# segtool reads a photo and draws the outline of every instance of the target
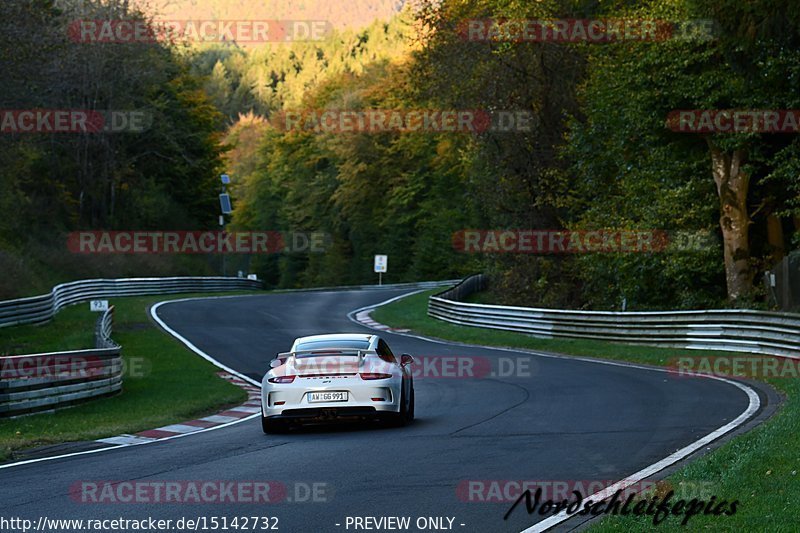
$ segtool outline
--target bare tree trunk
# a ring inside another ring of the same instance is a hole
[[[772,213],[767,216],[767,239],[770,246],[771,261],[776,262],[782,259],[786,254],[785,240],[781,218]]]
[[[750,260],[749,227],[751,223],[747,208],[747,201],[750,177],[741,170],[746,156],[743,150],[734,150],[730,155],[724,152],[713,144],[709,138],[713,177],[717,186],[720,205],[720,226],[722,231],[727,292],[729,300],[733,301],[752,295],[754,274]]]

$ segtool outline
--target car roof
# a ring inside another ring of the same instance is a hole
[[[372,334],[352,333],[344,333],[340,334],[327,334],[308,336],[298,338],[294,341],[294,345],[302,343],[313,342],[336,341],[355,341],[370,342],[376,336]]]

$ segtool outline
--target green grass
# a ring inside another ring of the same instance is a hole
[[[592,531],[613,532],[711,530],[738,531],[800,531],[795,513],[800,505],[800,384],[796,378],[764,380],[786,395],[786,400],[777,414],[757,428],[726,443],[716,450],[694,461],[667,478],[670,485],[676,489],[676,498],[708,500],[713,494],[718,500],[739,500],[736,514],[732,516],[693,516],[685,527],[680,525],[681,517],[671,516],[657,526],[653,525],[652,516],[610,516],[592,526]],[[424,335],[462,342],[550,351],[567,354],[629,361],[661,366],[677,355],[676,350],[590,341],[536,339],[524,334],[455,325],[427,317],[427,297],[436,290],[409,297],[375,310],[372,316],[379,322],[393,327],[408,328]],[[703,355],[719,355],[725,352],[704,352]]]
[[[0,419],[0,461],[11,458],[14,451],[37,446],[74,441],[89,440],[150,429],[207,415],[225,407],[240,404],[246,399],[245,391],[215,376],[219,369],[190,351],[175,339],[161,331],[150,319],[146,308],[159,301],[200,295],[180,295],[136,297],[110,299],[115,308],[114,340],[121,344],[126,369],[131,370],[123,378],[123,392],[115,396],[98,399],[67,409],[11,419]],[[92,347],[94,323],[97,315],[88,311],[88,302],[62,310],[51,323],[39,326],[22,326],[0,329],[0,344],[6,354],[19,354]]]
[[[45,325],[29,325],[0,328],[0,355],[16,355],[90,348],[94,346],[94,328],[97,315],[91,312],[88,304],[68,307],[57,314],[55,320]]]

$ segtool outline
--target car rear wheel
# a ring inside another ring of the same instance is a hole
[[[276,420],[265,417],[262,412],[261,420],[262,424],[262,429],[265,434],[280,433],[286,430],[287,426],[283,421]]]
[[[400,403],[400,412],[392,414],[388,421],[388,425],[392,427],[403,427],[411,423],[414,418],[414,391],[412,387],[410,401],[406,402],[406,395],[404,390],[403,390]]]

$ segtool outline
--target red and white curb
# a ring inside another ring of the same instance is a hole
[[[201,418],[148,430],[133,434],[125,434],[108,438],[99,439],[95,442],[114,445],[123,445],[140,444],[174,437],[180,435],[189,434],[238,421],[260,412],[260,389],[238,377],[226,372],[220,372],[216,374],[248,392],[248,400],[242,405],[222,411],[216,414]]]
[[[393,328],[380,323],[374,320],[370,315],[374,308],[370,309],[362,310],[353,315],[357,322],[370,328],[384,331],[399,332],[409,332],[409,329]]]

